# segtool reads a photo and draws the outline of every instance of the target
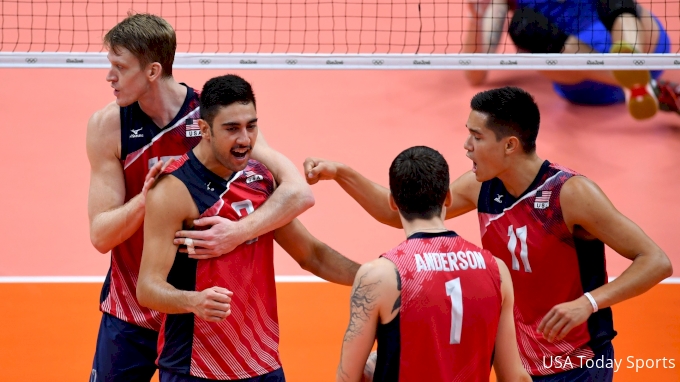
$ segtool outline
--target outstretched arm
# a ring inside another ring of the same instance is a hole
[[[193,313],[206,321],[221,321],[230,314],[230,304],[232,292],[220,287],[208,288],[202,291],[187,291],[179,290],[166,281],[175,260],[177,248],[172,242],[173,234],[182,226],[183,222],[198,215],[198,211],[186,187],[175,176],[164,176],[153,190],[149,190],[144,225],[144,246],[136,294],[140,304],[151,309],[170,314]]]
[[[368,179],[352,168],[340,162],[335,162],[319,158],[307,158],[304,163],[304,168],[308,183],[315,184],[320,180],[334,180],[375,219],[384,224],[397,228],[402,228],[402,223],[398,212],[390,208],[389,201],[390,190]],[[446,218],[449,219],[466,213],[476,208],[478,198],[482,183],[476,181],[474,173],[468,172],[450,184],[452,195],[452,204],[447,209]]]
[[[184,244],[184,238],[194,239],[195,253],[192,257],[198,259],[205,259],[218,256],[230,252],[240,244],[286,225],[299,215],[314,205],[314,199],[311,189],[300,174],[294,164],[286,157],[268,146],[260,130],[256,145],[253,149],[253,158],[261,162],[270,170],[278,186],[273,194],[256,210],[251,214],[236,222],[219,217],[212,217],[199,219],[194,223],[196,227],[211,226],[208,230],[200,231],[181,230],[176,233],[175,244],[179,245]]]
[[[344,285],[351,285],[360,266],[359,264],[345,257],[324,243],[320,241],[309,233],[299,220],[296,219],[287,225],[275,231],[275,238],[278,244],[298,262],[302,268],[328,281]]]
[[[631,260],[631,265],[616,279],[590,292],[600,310],[641,294],[648,290],[673,273],[671,262],[659,246],[643,232],[641,228],[617,210],[599,187],[586,177],[576,176],[565,182],[560,197],[565,222],[571,227],[581,227],[621,255]],[[573,301],[557,305],[546,314],[538,328],[549,341],[562,339],[574,327],[586,321],[595,309],[584,295]]]
[[[334,180],[374,218],[384,224],[397,228],[401,228],[402,224],[398,212],[391,209],[389,205],[389,197],[390,191],[386,188],[368,179],[350,167],[342,163],[330,161],[319,158],[307,158],[304,163],[304,168],[308,183],[313,185],[320,180]]]

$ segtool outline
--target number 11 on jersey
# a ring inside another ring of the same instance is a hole
[[[515,254],[518,238],[520,242],[520,257],[524,266],[524,271],[530,273],[532,272],[528,257],[527,234],[527,226],[520,227],[515,230],[511,224],[508,228],[508,233],[509,239],[507,247],[512,257],[512,270],[520,270],[519,263]]]

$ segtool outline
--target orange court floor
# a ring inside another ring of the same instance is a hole
[[[305,157],[316,156],[345,162],[377,182],[386,185],[389,164],[401,150],[414,145],[428,145],[440,151],[449,162],[452,178],[472,168],[463,148],[470,98],[479,90],[510,84],[523,87],[535,96],[543,116],[537,145],[539,156],[574,169],[597,182],[619,210],[632,219],[664,249],[673,262],[676,278],[680,272],[678,223],[680,180],[680,116],[663,113],[645,122],[631,120],[623,106],[589,107],[571,105],[554,95],[550,84],[536,73],[525,71],[493,71],[485,87],[470,88],[459,71],[255,71],[175,70],[175,78],[199,89],[208,78],[232,71],[252,82],[257,98],[260,129],[270,144],[289,157],[301,169]],[[103,69],[0,69],[0,112],[4,123],[0,156],[0,243],[0,381],[84,381],[90,372],[100,314],[98,310],[99,289],[109,263],[109,255],[99,254],[89,242],[87,210],[89,167],[85,151],[85,129],[90,114],[114,99]],[[348,315],[349,288],[311,280],[278,246],[275,253],[281,333],[281,357],[289,381],[333,381]],[[615,381],[680,381],[680,286],[674,277],[645,294],[614,307],[616,359],[622,360]],[[375,222],[332,181],[313,186],[317,204],[299,218],[310,232],[351,259],[365,263],[403,240],[403,232]],[[447,226],[480,245],[478,221],[474,213],[447,221]],[[607,269],[611,278],[621,274],[630,262],[607,248]],[[665,78],[680,80],[680,71],[664,73]]]

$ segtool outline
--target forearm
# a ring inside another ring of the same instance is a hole
[[[90,226],[90,234],[91,242],[98,251],[102,253],[106,253],[132,236],[139,228],[142,224],[144,219],[144,206],[141,195],[138,195],[133,198],[123,205],[114,209],[97,214],[92,220]]]
[[[137,297],[140,304],[148,308],[167,314],[175,314],[194,313],[191,302],[191,296],[197,292],[178,290],[164,280],[159,279],[151,281],[144,281],[141,277],[137,287]]]
[[[350,286],[353,284],[357,271],[361,265],[345,257],[327,245],[320,243],[315,246],[314,253],[309,263],[301,264],[302,268],[321,278],[333,283]]]
[[[636,257],[631,264],[621,275],[611,282],[606,284],[590,293],[597,303],[599,309],[605,308],[639,295],[647,291],[664,279],[672,274],[672,267],[669,260],[663,252],[659,250],[655,253],[645,254],[641,254]]]
[[[339,165],[335,178],[336,182],[375,219],[384,224],[397,228],[402,228],[402,224],[397,211],[392,210],[389,206],[389,190],[386,188],[373,182],[346,165]]]
[[[276,190],[267,200],[267,201],[251,214],[238,222],[240,227],[244,233],[244,241],[250,240],[286,225],[314,204],[313,196],[308,185],[291,182],[287,183],[283,182]]]

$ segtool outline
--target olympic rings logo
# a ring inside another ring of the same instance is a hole
[[[199,63],[203,65],[207,65],[211,63],[211,60],[209,59],[199,59]]]
[[[546,64],[549,65],[557,65],[558,61],[556,60],[546,60]]]
[[[645,60],[635,60],[633,61],[634,65],[640,66],[645,64]]]
[[[25,61],[27,63],[35,63],[37,62],[37,58],[26,58]]]
[[[384,64],[384,60],[374,60],[372,61],[373,65],[382,65]]]
[[[288,59],[287,61],[286,59],[286,64],[291,65],[295,65],[299,62],[295,59]]]
[[[469,65],[471,64],[471,60],[459,60],[459,64],[462,65]]]

